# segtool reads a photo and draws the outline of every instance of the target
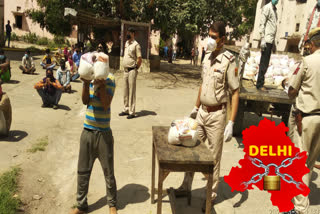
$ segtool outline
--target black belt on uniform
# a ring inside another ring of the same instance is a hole
[[[131,68],[126,68],[128,72],[137,68],[135,67]]]
[[[223,103],[217,106],[207,106],[202,104],[202,106],[204,109],[205,110],[209,113],[211,112],[215,112],[222,109],[226,107],[226,103]]]
[[[302,116],[302,117],[315,116],[320,116],[320,113],[305,113],[301,112]]]

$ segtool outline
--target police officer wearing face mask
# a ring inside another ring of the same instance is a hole
[[[308,40],[308,35],[314,28],[319,27],[320,27],[320,0],[316,0],[316,4],[314,8],[313,7],[311,12],[309,13],[306,25],[306,29],[304,34],[302,36],[300,42],[298,46],[299,50],[302,52],[302,55],[306,55],[309,53],[304,53],[304,49],[305,45],[307,45],[306,41]]]
[[[30,54],[30,50],[26,50],[25,54],[22,59],[22,65],[19,66],[19,69],[23,71],[21,72],[24,74],[34,74],[35,70],[36,72],[35,65],[33,59]]]
[[[272,0],[270,3],[266,4],[263,8],[260,24],[259,30],[261,38],[261,58],[259,71],[257,83],[256,85],[257,89],[262,91],[267,92],[267,90],[264,86],[265,74],[267,71],[269,65],[271,53],[273,46],[277,30],[277,10],[276,5],[278,4],[278,0]]]
[[[136,95],[136,81],[138,73],[138,69],[140,68],[142,61],[141,48],[139,44],[135,39],[135,28],[128,28],[127,40],[125,44],[124,57],[123,56],[124,78],[124,107],[123,111],[118,116],[127,116],[127,119],[131,119],[135,118]]]
[[[207,50],[203,63],[202,80],[202,84],[199,90],[198,97],[195,106],[189,117],[196,118],[198,125],[198,132],[200,139],[208,148],[211,151],[215,161],[213,176],[212,204],[217,195],[220,167],[220,163],[222,154],[223,142],[227,142],[232,139],[233,129],[233,125],[237,114],[239,99],[239,83],[238,72],[234,56],[229,52],[223,49],[226,32],[224,22],[214,22],[210,28],[209,33],[210,38],[208,39]],[[191,190],[191,187],[194,173],[186,173],[182,186],[176,190],[177,195],[185,193]],[[226,110],[228,97],[232,95],[232,111],[231,116],[226,126]]]

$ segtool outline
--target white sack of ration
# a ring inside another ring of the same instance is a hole
[[[169,130],[168,137],[168,143],[172,145],[181,145],[187,147],[193,147],[197,144],[198,138],[197,128],[198,124],[197,124],[196,120],[195,120],[191,118],[186,118],[182,120],[177,120],[173,121]]]

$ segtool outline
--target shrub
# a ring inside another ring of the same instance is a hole
[[[13,32],[11,34],[11,41],[19,41],[20,37],[19,39],[19,35],[18,37],[17,34]]]
[[[41,37],[37,40],[36,44],[39,45],[48,45],[49,43],[49,39],[45,37]]]
[[[25,34],[23,37],[23,41],[27,42],[28,43],[35,44],[37,42],[38,38],[38,36],[34,33],[27,33],[29,34]]]
[[[63,36],[54,36],[54,40],[53,38],[54,43],[58,44],[59,45],[65,44],[65,40]]]

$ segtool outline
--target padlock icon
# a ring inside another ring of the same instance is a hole
[[[263,181],[264,179],[264,190],[271,191],[279,191],[280,189],[280,176],[264,176]]]

